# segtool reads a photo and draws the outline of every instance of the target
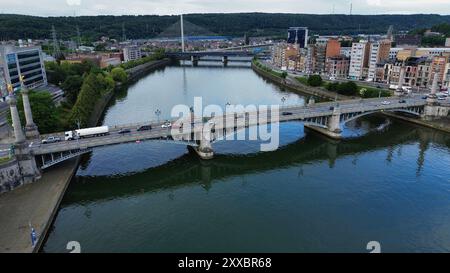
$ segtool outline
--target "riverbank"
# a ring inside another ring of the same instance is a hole
[[[419,119],[412,118],[392,113],[384,112],[383,114],[387,116],[405,121],[419,125],[441,131],[441,132],[450,133],[450,119],[446,118],[444,118],[437,120],[427,121]]]
[[[348,96],[338,94],[335,92],[333,92],[319,88],[312,87],[304,85],[294,78],[290,76],[287,76],[286,79],[273,75],[257,66],[253,61],[252,64],[252,68],[257,74],[261,76],[265,79],[269,81],[273,82],[291,91],[314,96],[329,100],[348,100],[353,98]]]
[[[25,253],[38,252],[42,245],[57,213],[61,201],[70,183],[78,168],[79,156],[77,158],[64,162],[42,174],[42,178],[38,181],[34,183],[26,185],[12,191],[0,195],[0,252]],[[165,59],[158,61],[153,61],[133,68],[126,71],[132,75],[129,80],[134,80],[157,68],[162,67],[170,63],[170,60]],[[115,96],[113,91],[103,97],[94,111],[90,120],[90,126],[95,126],[99,121],[109,101]],[[38,239],[35,247],[31,247],[31,230],[30,225],[35,229]]]

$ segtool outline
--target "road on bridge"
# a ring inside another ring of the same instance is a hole
[[[33,143],[29,143],[35,155],[61,152],[79,149],[85,149],[108,145],[154,139],[172,140],[171,128],[161,128],[163,122],[147,123],[110,126],[110,131],[109,135],[69,141],[63,141],[49,144]],[[295,106],[281,107],[279,121],[301,120],[309,118],[329,116],[333,114],[333,108],[338,106],[341,114],[351,113],[381,111],[388,111],[402,108],[413,107],[420,107],[426,104],[425,100],[417,96],[415,97],[410,97],[399,100],[399,98],[365,99],[319,103],[307,106]],[[153,130],[145,131],[139,131],[136,129],[143,125],[151,125]],[[215,127],[216,130],[229,129],[234,128],[235,124],[227,124],[224,121],[224,128]],[[131,133],[119,134],[120,129],[130,129]],[[59,136],[64,140],[64,132],[60,132],[51,135]],[[220,117],[216,117],[216,119],[222,118],[226,121],[227,115]],[[194,133],[201,133],[201,126],[198,131],[194,131]],[[193,142],[189,143],[184,142],[184,144],[195,145]],[[260,115],[264,113],[252,113]],[[246,124],[245,127],[254,124]],[[43,138],[50,136],[46,134]],[[175,120],[170,121],[175,123]]]

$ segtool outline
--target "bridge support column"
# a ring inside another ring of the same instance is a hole
[[[199,58],[198,56],[191,56],[191,61],[193,66],[198,66]]]
[[[328,134],[330,137],[338,139],[341,138],[341,132],[342,132],[340,124],[340,120],[341,114],[340,109],[337,107],[334,108],[332,116],[329,117],[327,125],[329,134]]]
[[[38,128],[34,122],[32,116],[32,112],[29,99],[29,92],[28,87],[27,89],[23,83],[22,82],[21,90],[23,102],[25,117],[26,119],[25,134],[28,139],[39,139],[39,133]]]
[[[227,66],[228,62],[228,56],[223,56],[222,58],[222,62],[224,66]]]
[[[22,180],[22,184],[30,183],[35,181],[41,177],[41,174],[38,168],[36,163],[35,158],[26,141],[22,128],[17,107],[17,101],[13,95],[8,96],[8,101],[12,118],[15,137],[14,152],[16,158],[19,166],[19,169]]]
[[[213,158],[214,154],[211,143],[211,140],[213,136],[213,133],[210,133],[210,137],[211,138],[207,139],[203,132],[198,132],[197,136],[196,134],[196,139],[200,139],[199,144],[200,145],[196,147],[192,147],[193,149],[198,155],[201,159],[208,160]]]
[[[434,76],[434,78],[430,95],[427,98],[427,103],[424,108],[424,113],[422,117],[423,119],[428,120],[432,120],[436,118],[443,117],[447,116],[450,112],[450,107],[443,106],[439,105],[436,93],[437,93],[438,88],[439,74],[437,71]]]
[[[214,156],[214,154],[210,140],[202,139],[199,146],[194,148],[194,149],[201,159],[206,160],[212,159]]]

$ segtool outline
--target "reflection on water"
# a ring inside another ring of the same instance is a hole
[[[71,185],[64,199],[53,229],[44,248],[45,252],[64,252],[66,242],[74,240],[79,241],[86,252],[272,252],[364,252],[368,241],[379,241],[385,252],[450,251],[450,143],[448,135],[379,116],[372,116],[348,124],[343,133],[349,137],[341,141],[334,141],[303,128],[299,121],[280,124],[281,148],[272,152],[259,152],[259,143],[246,141],[220,142],[213,145],[217,155],[212,161],[202,161],[188,152],[185,146],[153,142],[134,143],[97,149],[87,158]],[[216,68],[220,73],[211,68],[170,67],[152,74],[137,83],[109,109],[105,117],[105,123],[149,117],[157,106],[166,109],[175,103],[188,102],[196,94],[203,94],[208,101],[220,104],[239,96],[243,92],[233,91],[241,81],[249,91],[239,103],[250,103],[253,96],[258,102],[274,103],[286,93],[264,81],[247,68]],[[294,94],[288,94],[295,104],[303,102],[304,98]],[[165,93],[161,99],[154,94]],[[247,77],[240,78],[241,72]]]

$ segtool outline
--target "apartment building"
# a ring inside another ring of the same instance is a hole
[[[40,47],[18,47],[7,45],[0,45],[0,65],[1,69],[0,74],[1,78],[0,83],[3,85],[1,89],[3,95],[9,84],[14,90],[20,89],[21,82],[19,77],[23,76],[25,86],[30,89],[47,85],[47,78],[44,64],[42,51]]]
[[[439,74],[438,78],[438,82],[439,84],[443,84],[445,77],[446,67],[449,61],[449,57],[447,56],[434,56],[432,59],[431,63],[430,72],[430,79],[434,79],[435,72]]]
[[[126,62],[134,60],[141,59],[142,57],[142,55],[141,50],[139,46],[128,46],[123,49],[124,61]]]
[[[368,74],[369,57],[370,47],[370,42],[364,40],[357,43],[353,43],[352,46],[350,65],[349,72],[349,77],[356,80],[365,79]]]
[[[316,53],[315,59],[314,72],[320,74],[324,74],[325,72],[325,63],[327,55],[327,46],[329,39],[327,38],[318,38],[316,41],[316,46],[315,55]]]
[[[279,44],[273,47],[272,56],[272,63],[276,66],[281,68],[281,70],[289,70],[292,65],[289,64],[289,61],[296,60],[299,56],[299,46],[296,44],[286,44],[282,43],[284,44]]]
[[[333,77],[337,79],[343,79],[347,78],[349,72],[350,60],[350,59],[345,56],[341,55],[339,56],[335,56],[327,58],[326,65],[326,73],[329,77]]]
[[[391,46],[391,41],[389,40],[380,40],[380,41],[370,44],[369,62],[368,79],[375,81],[377,64],[388,60]]]
[[[314,44],[309,44],[307,49],[307,53],[305,65],[305,71],[307,74],[311,74],[314,73],[315,69],[316,59],[316,45]]]

